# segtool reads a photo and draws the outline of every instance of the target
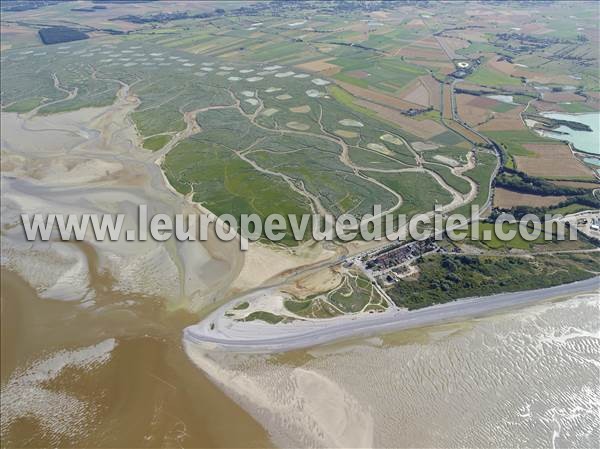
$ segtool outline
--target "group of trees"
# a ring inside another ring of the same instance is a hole
[[[568,196],[567,199],[554,206],[550,207],[516,206],[510,209],[510,212],[518,219],[527,214],[533,214],[541,216],[547,213],[552,213],[552,210],[566,207],[573,204],[577,204],[591,208],[600,209],[600,200],[594,196],[590,189],[578,188],[564,186],[560,186],[549,181],[541,178],[530,176],[523,172],[503,166],[494,181],[495,186],[522,193],[546,196]],[[501,211],[495,211],[496,214]]]
[[[90,37],[88,35],[76,29],[68,27],[62,26],[54,26],[56,27],[43,28],[38,31],[40,37],[43,43],[47,45],[52,44],[74,41],[79,40],[87,39]]]
[[[400,280],[389,291],[391,298],[398,306],[414,309],[447,302],[459,298],[483,294],[489,294],[504,290],[507,286],[512,287],[507,290],[514,290],[518,285],[515,274],[532,270],[525,259],[515,257],[489,258],[483,259],[479,256],[460,255],[456,256],[443,254],[431,256],[419,261],[420,277],[416,280]]]
[[[573,196],[584,195],[590,192],[586,189],[563,186],[559,186],[551,182],[541,178],[530,176],[523,172],[505,167],[501,173],[496,177],[495,184],[498,187],[502,187],[509,190],[525,193],[547,196],[557,196],[564,195]]]

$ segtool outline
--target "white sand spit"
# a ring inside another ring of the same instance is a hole
[[[455,167],[460,165],[459,162],[452,158],[442,155],[436,155],[432,158],[434,159],[445,164]]]
[[[384,154],[389,155],[393,154],[385,145],[377,143],[369,143],[366,147],[374,151]]]
[[[312,98],[317,98],[325,96],[325,93],[314,89],[310,89],[306,91],[306,95]]]
[[[329,81],[318,78],[316,78],[311,80],[312,83],[319,86],[322,86],[330,84],[330,82]]]
[[[344,126],[355,127],[361,127],[365,126],[361,122],[351,119],[342,119],[344,120],[340,120],[339,123],[340,124]]]
[[[340,136],[343,137],[350,138],[354,138],[358,137],[359,134],[353,131],[343,130],[339,129],[334,131],[335,134]]]
[[[267,117],[269,117],[278,112],[278,109],[274,108],[268,108],[263,111],[262,114],[263,115]]]
[[[306,124],[294,121],[286,123],[286,125],[287,127],[295,130],[304,131],[310,129],[310,126]]]
[[[393,135],[389,134],[384,134],[379,138],[382,140],[386,142],[391,143],[397,145],[403,145],[403,141],[399,138]]]
[[[433,150],[438,148],[440,147],[436,144],[432,142],[426,142],[416,141],[411,144],[414,149],[418,151],[422,151]]]
[[[289,109],[291,112],[298,113],[307,113],[311,111],[311,109],[309,105],[304,105],[296,107],[292,107]]]

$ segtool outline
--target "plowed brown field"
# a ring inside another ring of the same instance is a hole
[[[535,153],[537,157],[533,157],[515,156],[517,168],[528,174],[535,176],[554,178],[571,178],[594,179],[593,174],[591,170],[573,156],[569,147],[564,144],[559,143],[555,144],[523,144],[526,149]]]
[[[567,199],[567,196],[544,196],[520,193],[519,192],[515,192],[501,188],[496,188],[494,198],[494,206],[503,209],[509,209],[518,206],[545,207],[558,204]]]

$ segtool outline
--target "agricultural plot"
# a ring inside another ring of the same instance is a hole
[[[329,62],[342,68],[342,71],[334,75],[335,79],[355,85],[364,88],[373,87],[380,90],[392,93],[396,92],[406,86],[416,78],[426,74],[425,70],[416,67],[405,63],[395,58],[370,58],[341,56]]]
[[[594,172],[577,160],[564,145],[545,139],[528,129],[520,114],[548,111],[587,112],[600,109],[597,68],[597,19],[573,10],[576,19],[556,16],[553,4],[538,7],[552,9],[553,15],[524,14],[529,5],[515,4],[501,14],[493,14],[498,4],[446,2],[428,6],[385,2],[258,2],[228,15],[228,10],[210,17],[134,22],[116,21],[114,26],[127,34],[107,36],[91,32],[88,40],[41,47],[22,37],[2,44],[2,109],[7,112],[47,114],[112,104],[117,96],[132,110],[128,117],[139,135],[136,144],[144,157],[159,160],[170,186],[215,214],[292,215],[318,213],[363,215],[379,204],[389,214],[405,213],[410,216],[447,205],[445,213],[468,213],[471,204],[489,207],[491,183],[497,163],[488,138],[503,147],[507,165],[535,176],[594,189]],[[248,303],[240,305],[235,316],[246,321],[259,320],[274,324],[303,319],[331,317],[349,313],[384,311],[387,305],[375,285],[338,265],[340,280],[298,295],[291,293],[278,310],[257,310]],[[497,188],[493,207],[554,207],[569,196],[537,196]],[[420,306],[419,288],[430,289],[425,269],[423,279],[398,290],[399,305]],[[583,201],[561,209],[570,213],[587,207]],[[14,33],[23,31],[20,23],[2,24]],[[111,21],[104,15],[93,24],[101,28]],[[517,241],[514,249],[531,250],[533,246]],[[438,296],[428,303],[447,300],[445,288]],[[154,6],[136,6],[135,16]],[[488,249],[506,250],[494,241]],[[289,236],[283,245],[297,245]],[[64,21],[63,13],[52,19]],[[86,15],[75,14],[77,22]]]
[[[515,157],[517,168],[526,173],[535,176],[554,179],[559,179],[590,180],[594,179],[592,171],[573,156],[570,149],[566,145],[558,143],[552,143],[550,144],[524,144],[525,149],[531,153],[532,157],[519,156]]]
[[[567,196],[545,196],[521,193],[501,188],[496,188],[494,195],[494,207],[502,209],[510,209],[516,206],[548,207],[556,205],[566,200]]]
[[[493,68],[483,65],[477,69],[467,78],[470,82],[484,86],[517,86],[521,85],[521,81],[517,78],[509,76]]]
[[[163,169],[171,185],[216,214],[258,213],[263,218],[272,213],[295,214],[313,212],[365,214],[379,203],[385,211],[414,214],[451,203],[456,192],[464,196],[470,190],[467,182],[451,173],[452,157],[432,159],[425,166],[414,150],[434,138],[440,154],[448,147],[468,142],[445,128],[435,115],[411,118],[398,111],[436,103],[440,87],[423,69],[393,57],[364,58],[365,51],[334,45],[328,58],[306,58],[313,62],[285,63],[297,47],[277,40],[269,44],[274,29],[248,30],[254,37],[247,38],[238,28],[234,33],[219,31],[217,39],[209,39],[217,27],[178,36],[179,31],[142,33],[105,43],[90,40],[45,48],[42,52],[23,55],[15,51],[4,51],[2,104],[8,111],[27,112],[39,107],[39,114],[112,104],[119,90],[138,104],[130,117],[139,134],[141,146],[163,157]],[[241,53],[240,40],[253,47],[253,63],[236,62],[233,55]],[[372,40],[383,48],[388,46],[382,37]],[[286,29],[285,35],[298,35],[298,30]],[[271,27],[289,26],[271,22]],[[408,37],[394,37],[396,43]]]
[[[453,120],[448,120],[444,122],[446,126],[458,134],[458,135],[463,136],[467,139],[472,143],[476,145],[486,145],[486,140],[460,123]]]
[[[492,111],[492,107],[499,102],[482,97],[464,94],[458,94],[456,97],[457,111],[462,120],[471,127],[476,127],[490,120],[494,115]]]
[[[513,132],[528,131],[526,126],[521,118],[520,114],[524,108],[521,106],[511,108],[505,111],[492,112],[490,117],[483,123],[476,128],[481,132],[492,131],[515,131]],[[503,105],[499,108],[504,108],[511,105]]]
[[[525,147],[525,143],[544,143],[549,141],[526,129],[519,129],[521,130],[503,131],[483,131],[485,135],[497,142],[507,151],[509,155],[513,157],[518,156],[535,156],[533,152]]]

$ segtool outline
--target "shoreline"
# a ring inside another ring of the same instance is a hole
[[[412,311],[400,310],[391,311],[380,315],[363,317],[349,316],[322,320],[317,326],[290,324],[273,324],[253,322],[244,322],[246,336],[241,331],[229,336],[223,333],[214,332],[214,336],[207,334],[213,330],[207,323],[210,319],[232,305],[230,301],[212,313],[199,323],[185,328],[183,334],[183,342],[208,346],[209,348],[235,352],[266,353],[275,353],[311,347],[357,337],[367,337],[379,334],[451,322],[535,304],[540,302],[583,293],[600,293],[600,276],[594,276],[587,279],[545,288],[461,299]],[[255,334],[261,337],[254,338]]]
[[[571,132],[558,132],[553,130],[542,130],[537,133],[543,137],[549,138],[558,141],[563,141],[569,146],[574,156],[577,153],[594,156],[599,156],[600,153],[595,153],[586,149],[578,149],[573,141],[565,138],[561,138],[560,136],[572,136],[572,132],[589,132],[594,133],[594,128],[587,131],[580,130],[576,130],[569,128]],[[559,114],[576,117],[579,116],[585,116],[593,114],[599,114],[600,111],[590,112],[585,112],[569,113],[557,111],[545,111],[539,114],[543,117],[552,119],[552,117],[545,117],[554,114]],[[551,134],[555,134],[556,138],[545,134],[546,133]],[[599,178],[597,174],[595,178]],[[564,126],[566,125],[561,125],[557,127]],[[581,123],[580,121],[575,123]]]

